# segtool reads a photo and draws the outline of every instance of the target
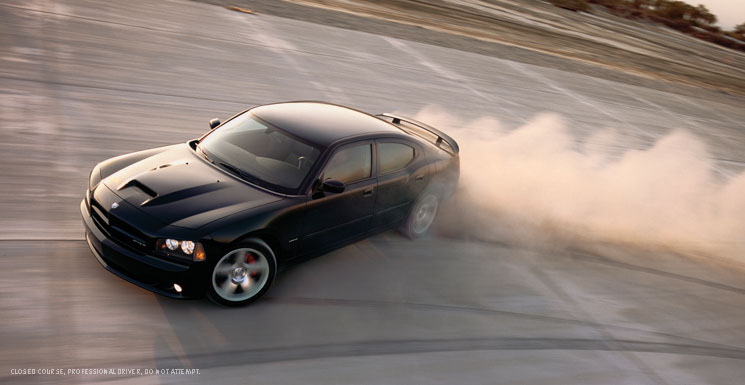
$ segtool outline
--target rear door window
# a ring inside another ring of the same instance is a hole
[[[414,148],[404,144],[395,142],[383,142],[378,143],[380,164],[380,173],[382,174],[399,170],[405,167],[414,159],[415,153]]]

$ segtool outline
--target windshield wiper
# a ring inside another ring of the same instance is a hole
[[[219,165],[225,168],[242,177],[246,177],[246,173],[242,170],[230,164],[224,162],[220,162]]]

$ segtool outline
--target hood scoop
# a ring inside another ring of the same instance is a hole
[[[218,181],[213,183],[199,185],[179,190],[160,196],[155,196],[142,202],[140,206],[152,206],[166,204],[180,200],[193,197],[215,191],[223,188],[222,184]]]
[[[183,164],[188,165],[188,162],[178,162],[176,163],[169,163],[163,164],[140,173],[130,178],[120,185],[118,186],[117,191],[121,191],[130,188],[134,188],[139,190],[147,196],[149,197],[142,202],[139,206],[144,206],[152,202],[156,198],[158,197],[158,193],[154,190],[143,183],[138,178],[144,177],[148,174],[161,169],[175,165]]]
[[[128,180],[120,185],[116,190],[121,191],[127,188],[137,188],[143,192],[147,195],[151,197],[148,201],[153,198],[157,197],[158,194],[153,190],[138,180],[133,178]]]
[[[183,166],[188,166],[190,162],[177,162],[164,164],[146,170],[131,177],[117,187],[117,191],[122,192],[126,197],[133,198],[131,202],[142,207],[162,205],[171,203],[205,194],[228,187],[218,180],[200,177],[191,173],[188,167],[184,168]]]

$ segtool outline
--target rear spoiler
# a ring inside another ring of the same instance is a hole
[[[441,146],[444,141],[452,150],[453,155],[457,155],[459,152],[459,146],[451,137],[439,130],[431,126],[413,119],[403,117],[388,113],[384,113],[377,116],[392,119],[392,123],[397,124],[404,122],[424,130],[438,137],[434,144],[438,147],[448,152],[448,149]]]

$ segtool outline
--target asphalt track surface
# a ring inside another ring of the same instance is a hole
[[[571,249],[549,250],[440,238],[410,241],[391,231],[297,266],[281,275],[266,298],[244,309],[222,309],[205,300],[177,301],[157,296],[113,276],[100,267],[83,241],[78,209],[89,169],[99,160],[130,151],[187,140],[205,131],[209,117],[226,117],[250,105],[293,99],[321,99],[375,111],[396,111],[412,115],[426,106],[442,105],[466,119],[486,115],[498,117],[507,127],[516,127],[543,110],[565,114],[578,137],[609,124],[625,130],[623,148],[644,147],[676,125],[692,130],[711,145],[723,176],[740,172],[743,160],[743,104],[683,96],[547,68],[371,34],[264,15],[248,15],[205,4],[179,1],[138,2],[4,1],[0,4],[0,182],[0,344],[0,383],[230,383],[615,384],[741,384],[745,374],[745,268],[739,262],[609,248],[590,253]],[[201,374],[181,375],[13,375],[12,369],[197,368]]]

